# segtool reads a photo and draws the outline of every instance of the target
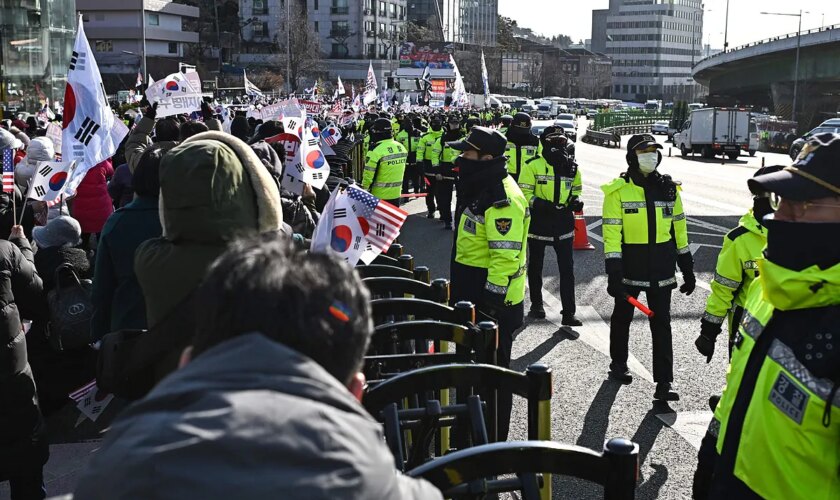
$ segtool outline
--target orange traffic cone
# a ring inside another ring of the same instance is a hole
[[[589,242],[586,224],[582,211],[580,212],[574,212],[575,221],[573,249],[576,250],[593,250],[596,248]]]

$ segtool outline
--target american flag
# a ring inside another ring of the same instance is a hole
[[[400,229],[407,217],[407,212],[354,186],[348,186],[347,191],[348,196],[359,204],[355,205],[361,209],[356,215],[363,218],[368,222],[370,228],[366,238],[373,247],[379,248],[383,251],[387,250],[395,238],[399,235]]]
[[[333,146],[340,140],[342,136],[339,130],[335,125],[331,123],[321,133],[321,138],[325,144],[329,146]]]
[[[3,175],[2,179],[3,187],[3,192],[9,193],[14,192],[15,181],[14,180],[14,151],[11,149],[2,149],[2,165]]]

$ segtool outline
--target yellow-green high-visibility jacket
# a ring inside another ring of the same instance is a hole
[[[716,438],[717,460],[710,498],[721,498],[714,493],[726,490],[737,479],[761,497],[785,499],[840,499],[840,378],[840,345],[840,263],[824,270],[815,265],[800,271],[790,270],[765,259],[757,259],[760,276],[751,284],[745,303],[745,312],[736,335],[725,388],[708,431]]]
[[[417,158],[418,162],[423,161],[428,161],[430,166],[433,159],[437,162],[442,150],[440,140],[443,133],[442,129],[438,131],[433,131],[431,130],[422,136],[420,140],[420,144],[418,148],[418,153]]]
[[[711,294],[707,300],[703,319],[715,324],[722,325],[727,316],[730,316],[729,331],[732,336],[742,314],[747,292],[753,281],[758,275],[756,260],[762,257],[762,253],[767,241],[767,229],[760,225],[751,210],[740,219],[739,226],[728,233],[723,239],[723,244],[717,260],[715,275],[711,284]]]
[[[407,153],[403,145],[392,139],[387,139],[378,143],[374,149],[367,153],[362,186],[374,196],[384,200],[392,200],[400,197],[407,157]]]
[[[538,145],[516,146],[513,142],[508,142],[505,149],[505,154],[507,157],[507,167],[509,174],[513,176],[515,180],[517,180],[522,168],[525,163],[538,155],[540,150]]]
[[[458,222],[455,261],[463,265],[487,270],[487,278],[484,288],[489,291],[504,296],[506,305],[515,305],[521,303],[525,298],[527,239],[530,222],[530,212],[524,195],[513,179],[509,175],[503,181],[506,198],[494,203],[482,213],[473,213],[469,206],[465,209]]]
[[[685,215],[680,195],[681,188],[669,178],[654,173],[646,178],[637,172],[632,174],[625,173],[611,182],[602,186],[605,196],[603,208],[603,233],[607,273],[622,270],[624,285],[641,289],[676,287],[675,269],[678,255],[685,259],[691,260]],[[647,185],[648,195],[642,185]]]
[[[582,183],[580,170],[571,159],[567,167],[555,167],[551,165],[541,156],[537,156],[524,164],[518,180],[518,184],[529,203],[532,213],[532,219],[529,238],[545,241],[558,241],[573,238],[574,234],[574,217],[572,212],[565,207],[570,198],[575,196],[579,197],[582,192]],[[534,199],[545,200],[558,208],[546,210],[534,209]]]
[[[450,171],[454,168],[455,159],[459,156],[461,152],[452,148],[447,146],[445,143],[460,140],[461,138],[446,140],[443,135],[440,136],[438,146],[440,153],[437,157],[432,158],[431,163],[433,167],[442,167],[441,173],[448,176]]]
[[[417,132],[415,131],[410,134],[405,130],[401,130],[396,136],[395,139],[403,145],[408,154],[407,161],[410,165],[418,161],[420,157],[417,153],[421,142],[421,138]]]

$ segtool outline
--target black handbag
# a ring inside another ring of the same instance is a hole
[[[58,351],[67,351],[76,349],[89,345],[91,341],[90,332],[93,310],[91,298],[92,281],[79,279],[74,267],[70,263],[64,263],[55,270],[55,286],[47,294],[47,299],[49,314],[49,323],[46,330],[46,335],[52,348]]]
[[[121,330],[104,335],[101,341],[97,360],[96,375],[97,386],[102,390],[131,400],[141,397],[150,390],[154,383],[150,372],[143,373],[131,370],[132,358],[140,341],[146,336],[148,330]]]

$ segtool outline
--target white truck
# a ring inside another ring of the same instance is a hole
[[[740,152],[749,150],[751,112],[743,109],[729,108],[705,108],[692,111],[688,119],[674,136],[673,141],[674,145],[679,148],[683,157],[699,152],[703,158],[711,159],[718,155],[724,154],[733,160],[739,157]]]

